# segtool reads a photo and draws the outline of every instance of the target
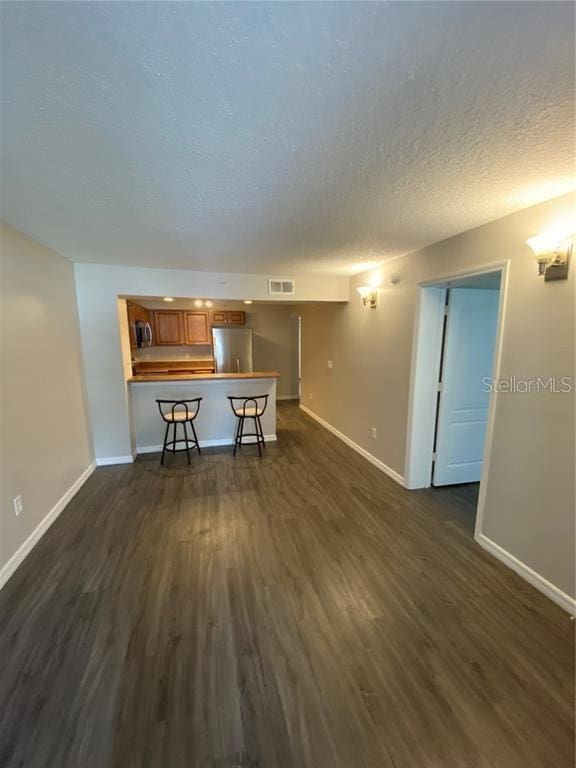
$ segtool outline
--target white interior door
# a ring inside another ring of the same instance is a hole
[[[437,424],[435,457],[432,483],[436,486],[480,481],[489,399],[489,394],[482,378],[492,376],[493,360],[498,318],[499,290],[487,289],[450,289],[443,355],[442,376]]]

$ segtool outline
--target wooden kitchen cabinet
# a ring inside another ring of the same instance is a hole
[[[226,313],[227,315],[228,324],[233,325],[245,325],[245,311],[239,311],[229,311]]]
[[[211,321],[213,325],[244,325],[246,320],[245,311],[240,310],[236,311],[212,310],[211,315]]]
[[[185,311],[183,314],[184,344],[188,345],[205,344],[211,344],[211,339],[209,313],[206,311]]]
[[[184,343],[183,313],[176,310],[156,310],[154,314],[155,337],[154,341],[155,345],[180,345]]]
[[[227,325],[227,315],[226,311],[220,310],[213,310],[211,313],[211,323],[214,325]]]

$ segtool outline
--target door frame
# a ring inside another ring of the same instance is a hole
[[[298,399],[301,400],[302,398],[302,316],[298,314],[297,319],[297,343],[298,365]]]
[[[442,337],[446,293],[452,281],[500,272],[500,290],[497,327],[492,373],[493,378],[499,378],[508,287],[509,259],[473,268],[448,273],[432,279],[419,282],[412,352],[409,398],[409,407],[404,477],[406,489],[426,488],[432,486],[432,463],[437,405],[438,381],[442,349]],[[497,393],[493,391],[490,395],[481,479],[475,529],[475,538],[481,532],[487,483],[489,474],[497,400]]]

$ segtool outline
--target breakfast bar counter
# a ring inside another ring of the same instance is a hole
[[[134,453],[147,453],[161,451],[165,425],[162,421],[156,400],[183,400],[203,397],[195,425],[201,447],[233,445],[237,421],[227,397],[250,397],[268,395],[268,403],[261,420],[266,442],[276,440],[276,383],[279,376],[277,372],[252,372],[246,373],[143,375],[132,376],[128,380],[128,394],[130,401],[135,442]],[[245,451],[253,451],[254,447],[246,446]]]
[[[192,381],[209,381],[260,379],[277,379],[280,373],[274,372],[250,372],[248,373],[215,373],[193,374],[142,374],[133,376],[128,379],[129,383],[155,382]]]

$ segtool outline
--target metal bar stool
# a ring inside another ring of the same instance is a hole
[[[265,441],[261,421],[261,417],[265,412],[269,395],[265,395],[246,397],[228,396],[233,411],[238,420],[234,443],[234,450],[233,455],[236,456],[238,447],[247,444],[256,444],[258,447],[259,456],[262,456],[262,447],[265,447]],[[255,433],[244,433],[244,423],[247,418],[253,419],[255,428]],[[244,444],[243,438],[248,437],[256,439]]]
[[[199,411],[202,397],[189,400],[156,400],[161,415],[166,425],[162,454],[160,464],[164,464],[165,451],[169,451],[173,453],[186,451],[188,463],[190,465],[190,447],[195,448],[201,455],[197,434],[193,423]],[[182,424],[184,438],[177,439],[177,424]],[[193,440],[188,439],[187,424],[191,425]],[[168,438],[170,425],[173,425],[173,439],[169,441]],[[185,448],[176,448],[177,443],[185,443]],[[170,406],[164,411],[163,406]]]

